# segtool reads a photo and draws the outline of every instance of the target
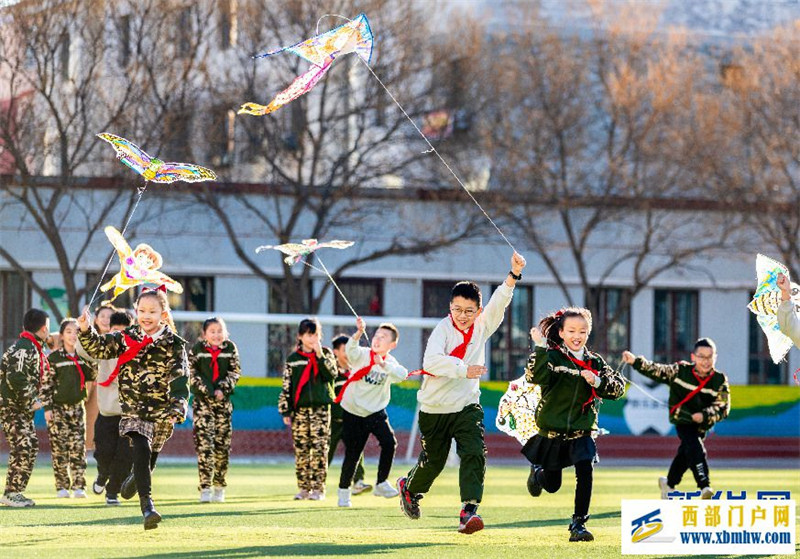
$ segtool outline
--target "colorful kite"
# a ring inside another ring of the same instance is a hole
[[[506,393],[501,397],[496,418],[496,425],[499,430],[515,438],[523,445],[538,432],[535,416],[535,410],[541,398],[541,389],[539,385],[528,383],[524,376],[510,382]]]
[[[153,249],[150,245],[141,243],[133,251],[120,232],[112,226],[107,226],[104,230],[108,238],[116,250],[120,261],[120,271],[108,282],[99,288],[103,293],[114,287],[113,299],[129,288],[142,284],[164,285],[169,290],[179,294],[183,292],[182,285],[158,270],[162,266],[163,262],[161,255]]]
[[[780,331],[777,319],[777,310],[781,300],[781,292],[777,284],[777,278],[779,274],[789,276],[788,269],[780,263],[759,253],[756,260],[756,270],[758,284],[754,295],[748,307],[756,316],[759,324],[767,337],[768,345],[773,362],[777,364],[783,359],[794,344],[791,339]],[[791,282],[791,300],[795,305],[795,312],[800,311],[800,286]]]
[[[287,50],[309,61],[313,65],[307,72],[297,77],[288,88],[280,93],[266,106],[250,102],[243,104],[238,113],[258,116],[269,114],[311,90],[330,68],[336,58],[354,52],[369,65],[373,47],[373,36],[367,17],[363,13],[354,19],[325,33],[318,35],[294,45],[278,48],[256,56],[254,58],[271,56]]]
[[[153,158],[135,144],[124,138],[108,133],[97,134],[97,136],[112,145],[116,151],[117,157],[121,162],[139,174],[143,176],[145,180],[160,183],[171,183],[177,181],[194,182],[216,180],[218,176],[211,170],[197,165],[182,163],[172,163]]]
[[[345,249],[355,244],[350,241],[333,240],[328,242],[320,243],[315,239],[304,239],[301,244],[295,243],[288,243],[280,245],[265,245],[257,247],[255,251],[257,253],[271,249],[277,250],[288,256],[283,260],[290,266],[298,262],[304,257],[312,253],[321,248],[330,248]]]

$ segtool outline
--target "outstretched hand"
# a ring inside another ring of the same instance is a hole
[[[357,317],[356,321],[357,329],[354,335],[354,339],[359,339],[364,333],[366,329],[366,324],[363,318]]]
[[[514,274],[519,275],[524,267],[526,266],[526,261],[524,257],[515,251],[511,258],[511,268]]]
[[[81,315],[77,319],[78,325],[82,333],[86,331],[90,328],[91,319],[88,306],[85,306]]]
[[[626,364],[633,365],[636,359],[636,357],[632,352],[625,350],[627,351],[623,351],[622,355],[622,359]]]
[[[782,295],[782,301],[787,301],[791,299],[791,285],[790,280],[788,276],[781,273],[779,273],[777,277],[777,285],[780,290]]]
[[[546,346],[546,338],[542,334],[538,327],[533,327],[530,331],[530,336],[535,345],[542,346]]]

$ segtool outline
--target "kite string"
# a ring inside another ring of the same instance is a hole
[[[144,186],[138,189],[138,194],[135,202],[128,215],[120,233],[123,237],[132,217],[135,212],[144,193],[147,187],[148,183],[146,180]],[[100,277],[91,299],[86,306],[90,308],[94,302],[100,287],[113,259],[117,249],[112,249],[111,254]]]
[[[443,157],[436,149],[398,101],[373,70],[366,61],[359,57],[369,71],[398,107],[415,129],[428,145],[430,149],[428,151],[434,153],[444,165],[458,183],[497,231],[504,240],[513,251],[517,252],[513,245],[502,231],[460,179],[455,172]]]
[[[327,17],[335,17],[343,19],[349,22],[353,21],[351,19],[339,14],[335,14],[329,13],[327,14],[323,14],[318,20],[316,26],[316,31],[315,35],[319,35],[320,34],[319,30],[319,26],[322,20]]]

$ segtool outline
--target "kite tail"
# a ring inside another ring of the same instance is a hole
[[[266,106],[251,102],[248,102],[243,104],[236,114],[247,114],[257,116],[265,115],[273,111],[267,106]]]

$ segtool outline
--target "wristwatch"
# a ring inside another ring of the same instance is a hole
[[[514,274],[514,272],[513,271],[509,271],[508,275],[512,277],[514,280],[519,281],[523,278],[522,274]]]

